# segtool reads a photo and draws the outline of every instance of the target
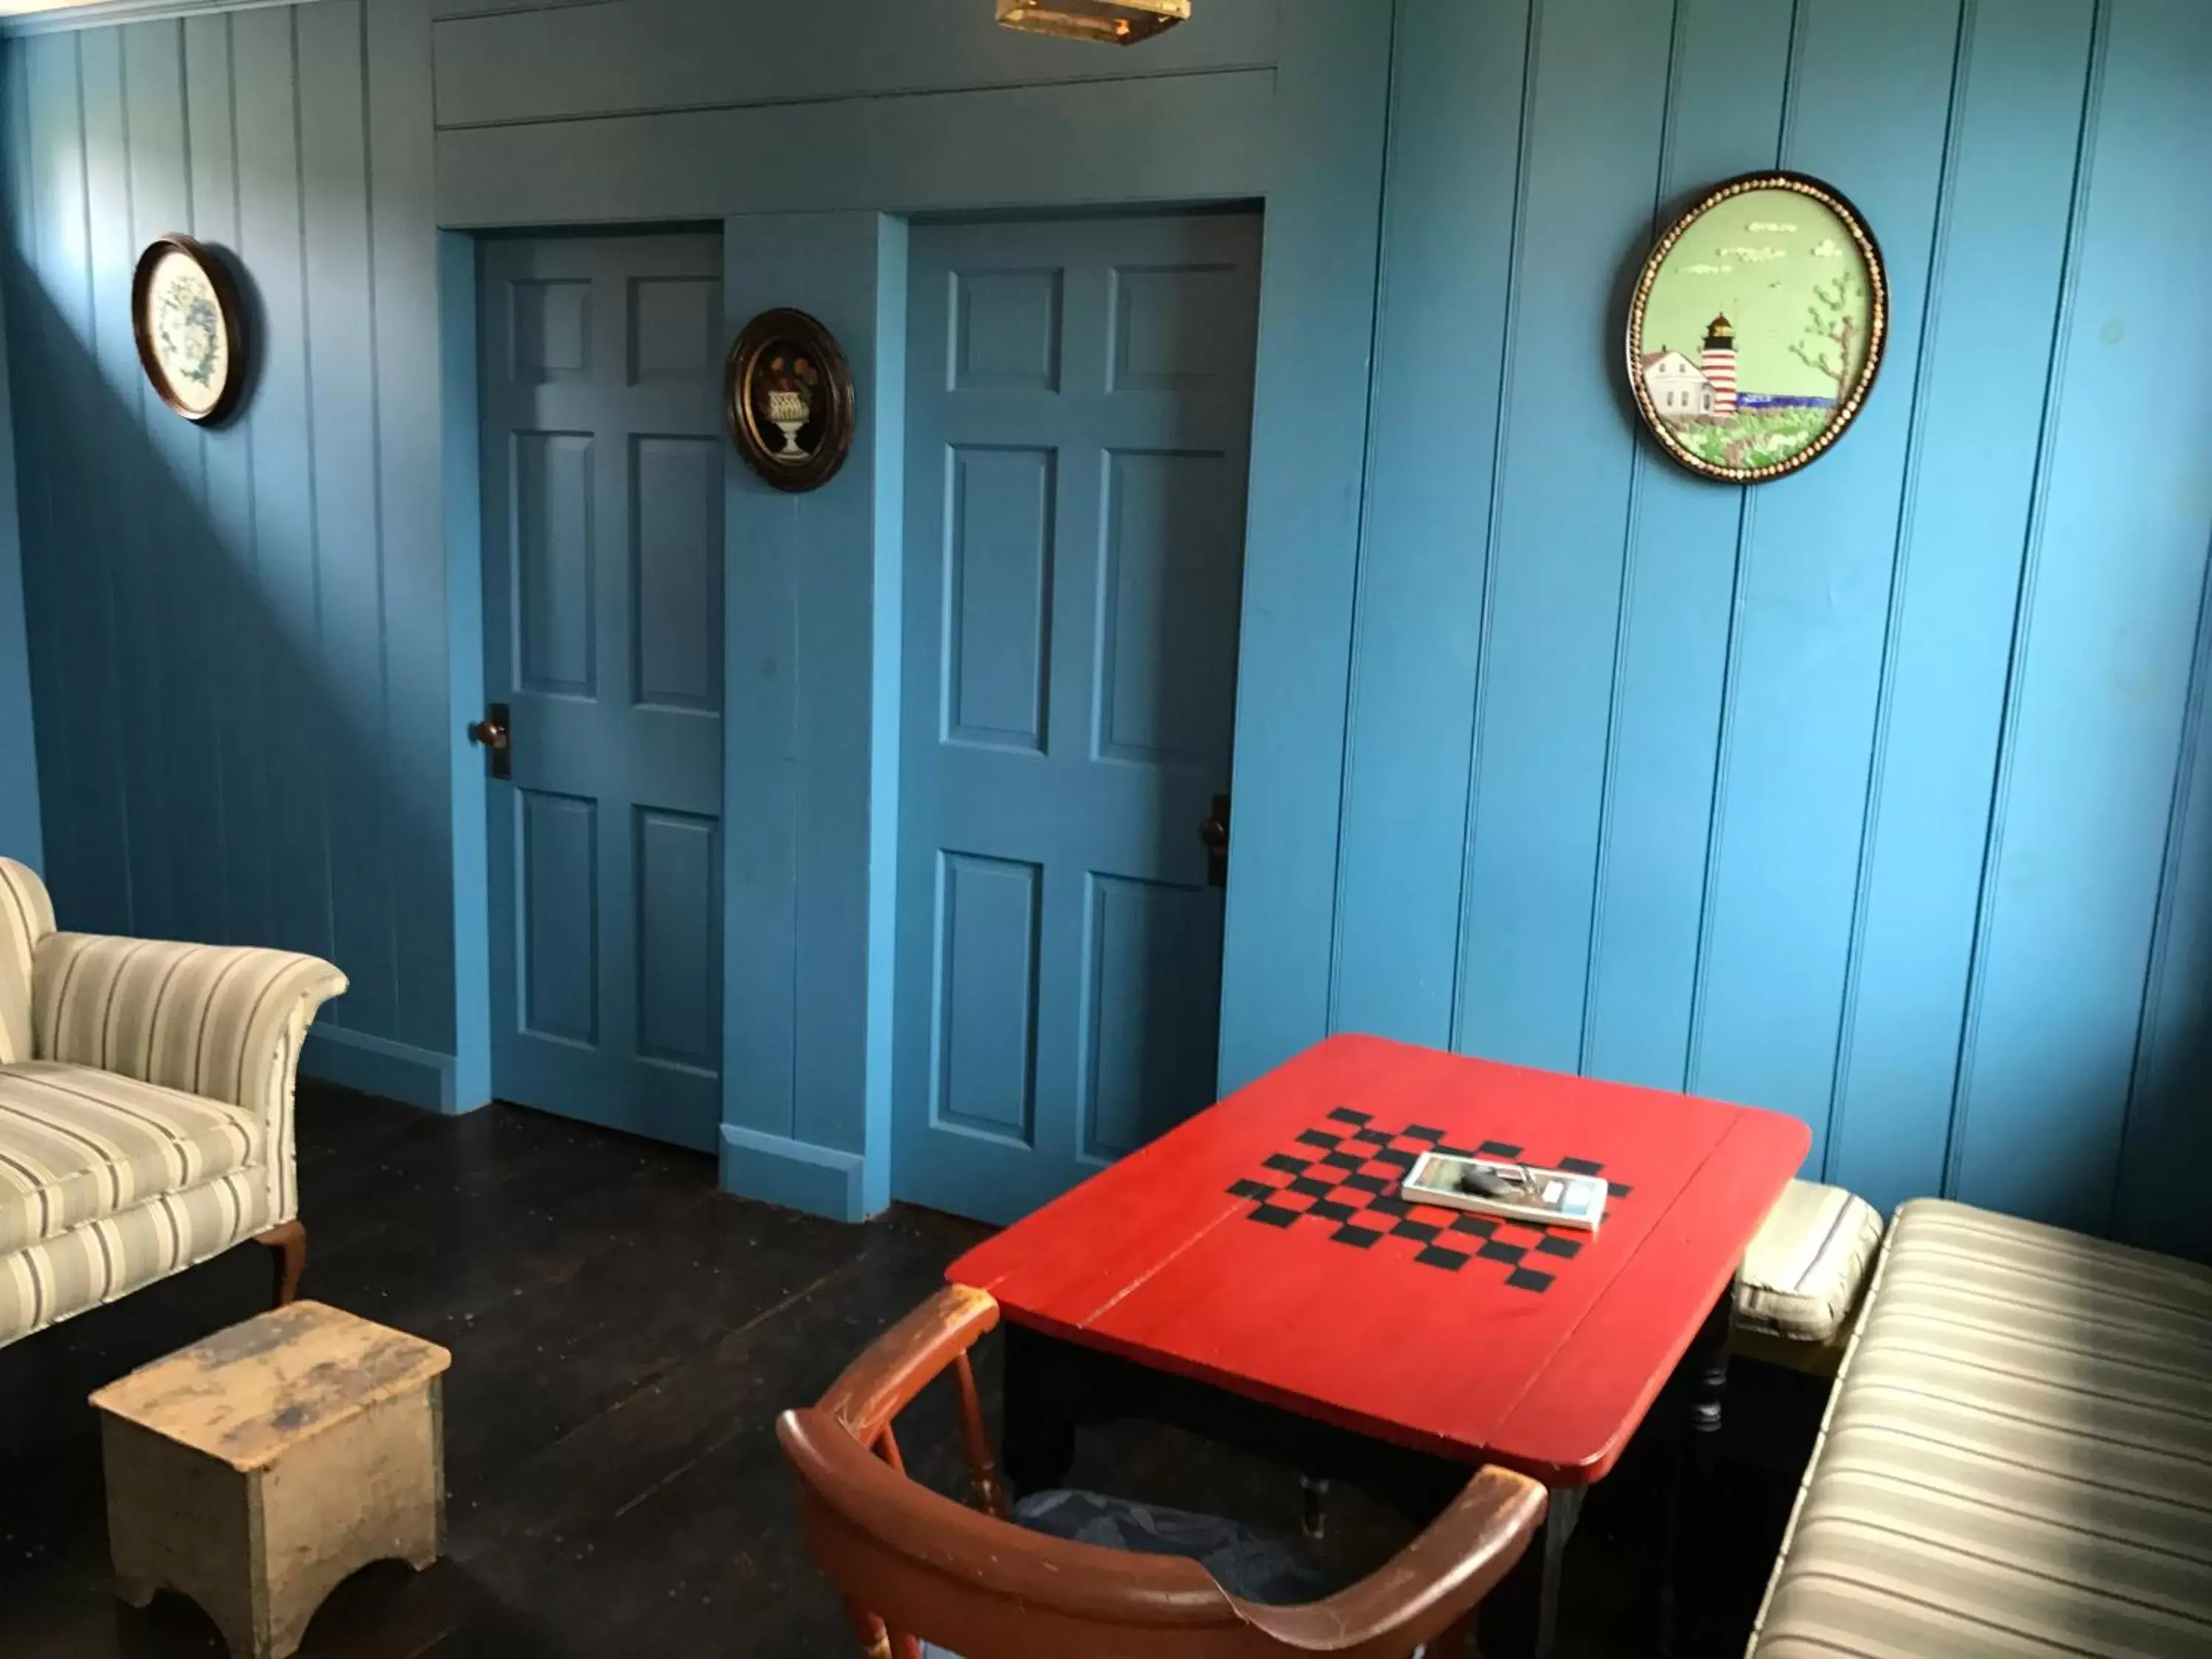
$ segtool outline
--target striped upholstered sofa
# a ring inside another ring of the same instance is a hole
[[[1889,1231],[1750,1649],[1754,1659],[1965,1659],[2119,1656],[2135,1659],[2212,1654],[2212,1269],[1944,1200],[1907,1203]]]
[[[58,932],[46,887],[25,865],[0,859],[0,1346],[252,1239],[276,1248],[280,1300],[295,1286],[305,1243],[297,1218],[292,1115],[295,1066],[306,1030],[319,1004],[346,988],[344,975],[323,960],[283,951],[111,938]]]

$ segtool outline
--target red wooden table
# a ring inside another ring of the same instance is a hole
[[[992,1293],[1010,1324],[1008,1465],[1036,1459],[1037,1395],[1068,1389],[1067,1355],[1103,1355],[1456,1465],[1503,1464],[1545,1480],[1570,1524],[1577,1491],[1606,1475],[1699,1334],[1723,1357],[1732,1281],[1753,1234],[1809,1150],[1809,1130],[1794,1117],[1687,1097],[1510,1066],[1349,1035],[1327,1040],[975,1249],[951,1266],[948,1279]],[[1393,1188],[1420,1152],[1439,1147],[1601,1174],[1611,1189],[1601,1226],[1593,1237],[1405,1203]],[[1710,1411],[1716,1425],[1725,1358],[1714,1357]],[[1061,1373],[1047,1377],[1036,1349],[1060,1350]]]

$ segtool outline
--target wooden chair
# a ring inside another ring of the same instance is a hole
[[[1198,1562],[1174,1557],[1133,1553],[1040,1535],[1013,1524],[982,1419],[969,1350],[999,1322],[998,1305],[981,1291],[950,1287],[908,1316],[856,1360],[815,1407],[784,1413],[778,1437],[800,1481],[802,1525],[816,1557],[842,1592],[863,1650],[874,1659],[918,1659],[922,1638],[969,1659],[1264,1659],[1324,1654],[1358,1659],[1407,1659],[1425,1643],[1437,1659],[1468,1651],[1477,1604],[1518,1560],[1543,1520],[1547,1499],[1540,1484],[1499,1468],[1483,1468],[1439,1518],[1384,1567],[1340,1594],[1302,1606],[1260,1605],[1230,1595]],[[908,1479],[892,1422],[928,1382],[950,1369],[956,1389],[974,1506],[966,1508]]]

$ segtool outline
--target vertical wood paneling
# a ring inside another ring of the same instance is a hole
[[[130,321],[129,300],[134,258],[123,31],[88,33],[79,43],[89,307],[84,332],[84,392],[89,406],[77,456],[86,467],[72,486],[90,490],[87,544],[100,563],[110,626],[107,653],[88,666],[106,675],[113,701],[102,738],[121,761],[118,779],[129,823],[127,907],[118,920],[120,931],[170,933],[174,912],[165,841],[166,788],[155,601],[141,584],[136,553],[155,532],[149,492],[140,483],[152,478],[139,405],[141,389]]]
[[[1717,799],[1704,997],[1690,1080],[1698,1091],[1790,1110],[1813,1124],[1812,1170],[1822,1169],[1892,571],[1921,381],[1917,360],[1948,114],[1958,6],[1912,0],[1802,0],[1797,27],[1799,58],[1783,161],[1837,183],[1878,228],[1891,288],[1891,340],[1882,386],[1849,434],[1820,463],[1759,489],[1744,557],[1741,610],[1723,738],[1728,750]],[[1868,121],[1869,87],[1881,87],[1883,119]]]
[[[1587,320],[1613,308],[1620,271],[1642,239],[1655,189],[1651,137],[1663,118],[1669,16],[1662,7],[1617,8],[1608,0],[1546,0],[1533,49],[1524,209],[1508,351],[1479,701],[1454,1046],[1523,1063],[1572,1070],[1578,1061],[1623,538],[1635,439],[1620,419],[1613,362],[1593,348]]]
[[[2079,269],[2049,421],[2046,500],[2035,532],[2033,585],[2022,624],[1960,1099],[1956,1186],[1966,1199],[2095,1229],[2107,1224],[2137,1046],[2212,514],[2212,319],[2202,274],[2212,259],[2212,217],[2179,207],[2180,180],[2201,179],[2212,143],[2203,88],[2212,68],[2212,15],[2191,0],[2114,0],[2087,179]],[[2160,1021],[2201,1018],[2201,1011],[2160,1009]]]
[[[1463,915],[1460,1041],[1473,1050],[1723,1095],[1802,1114],[1824,1139],[1814,1164],[1886,1204],[1936,1189],[2201,1253],[2212,1249],[2185,1182],[2208,1152],[2202,1086],[2212,958],[2212,805],[2200,600],[2212,532],[2212,303],[2201,285],[2212,230],[2175,192],[2212,157],[2212,18],[2180,0],[1676,1],[1667,37],[1638,0],[1402,0],[1382,263],[1382,307],[1340,879],[1335,1024],[1436,1041],[1440,907]],[[1830,179],[1867,213],[1885,250],[1895,301],[1887,365],[1861,422],[1813,468],[1748,492],[1692,480],[1640,443],[1623,477],[1633,414],[1589,398],[1618,376],[1615,341],[1653,198],[1662,216],[1720,178],[1778,161]],[[1503,400],[1496,481],[1477,453]],[[1538,40],[1525,88],[1516,32],[1533,13]],[[2111,23],[2111,70],[2099,90],[2098,17]],[[1472,814],[1465,870],[1440,856]]]
[[[170,909],[153,931],[189,938],[209,938],[223,927],[218,890],[223,864],[210,636],[214,607],[204,503],[203,439],[198,427],[166,416],[132,357],[124,363],[150,460],[136,490],[139,533],[117,549],[137,615],[141,647],[151,654],[142,666],[155,691],[134,717],[153,740],[164,834],[160,851]],[[156,236],[193,228],[181,24],[158,21],[121,28],[131,258]]]
[[[47,731],[40,764],[52,846],[47,870],[66,921],[99,930],[276,943],[331,955],[352,976],[353,992],[325,1020],[435,1054],[452,1050],[452,908],[444,714],[445,659],[427,4],[407,0],[367,13],[353,0],[95,28],[8,44],[10,128],[0,137],[15,174],[21,303],[9,308],[15,394],[50,414],[21,451],[40,460],[40,486],[23,519],[33,642]],[[161,405],[138,370],[129,320],[130,274],[147,240],[185,230],[234,254],[249,289],[251,397],[236,421],[212,429],[182,422]],[[395,695],[387,670],[403,662],[408,689]]]
[[[2174,823],[2168,841],[2148,993],[2126,1118],[2112,1223],[2118,1237],[2151,1248],[2212,1261],[2212,1208],[2202,1202],[2200,1176],[2212,1153],[2212,1115],[2205,1109],[2204,1080],[2212,1055],[2212,605],[2200,617],[2183,761],[2177,782]]]
[[[391,814],[386,825],[397,982],[393,1034],[404,1042],[444,1054],[454,1048],[455,872],[450,818],[441,805],[451,787],[446,572],[439,497],[432,483],[441,474],[441,392],[434,331],[427,322],[439,315],[435,218],[432,201],[431,64],[427,0],[379,0],[365,9],[362,72],[367,97],[371,279],[374,295],[377,493],[391,798],[410,807]]]
[[[2129,1101],[2114,1205],[2113,1229],[2118,1237],[2150,1248],[2212,1261],[2212,1211],[2202,1203],[2197,1176],[2212,1151],[2212,1115],[2204,1110],[2204,1081],[2212,1046],[2212,730],[2208,730],[2208,676],[2212,674],[2212,605],[2201,613],[2182,761],[2177,781],[2174,821],[2169,836],[2143,1018]]]
[[[308,320],[305,295],[295,15],[289,9],[269,9],[233,15],[235,112],[240,182],[240,255],[258,291],[264,323],[261,360],[246,428],[254,488],[253,532],[270,748],[261,773],[262,811],[268,826],[269,891],[274,935],[285,945],[328,956],[333,948],[330,917],[330,854],[325,781],[331,764],[313,674],[319,629],[309,401]]]
[[[814,551],[836,545],[853,552],[875,544],[875,511],[866,492],[831,489],[793,497],[768,489],[733,469],[726,483],[726,776],[755,781],[726,826],[725,886],[730,914],[724,934],[726,1121],[773,1135],[857,1151],[866,1146],[867,886],[872,781],[857,758],[866,751],[876,673],[870,584],[844,581]],[[881,407],[874,380],[885,297],[877,289],[881,223],[873,214],[732,218],[725,228],[724,325],[733,334],[748,316],[798,290],[844,343],[864,407]],[[798,763],[805,754],[848,753],[857,762],[844,776],[819,775]],[[880,428],[862,424],[847,471],[867,476]]]
[[[265,821],[260,811],[260,779],[268,745],[262,654],[254,649],[252,455],[250,439],[236,432],[212,434],[203,442],[204,555],[198,568],[207,687],[208,739],[217,770],[215,810],[222,863],[216,875],[221,907],[214,926],[226,938],[270,938]],[[240,221],[230,19],[226,15],[187,18],[183,26],[191,232],[198,239],[235,255],[240,245]]]
[[[1927,313],[1923,428],[1894,589],[1878,771],[1869,803],[1858,944],[1835,1100],[1831,1176],[1884,1205],[1940,1188],[2013,628],[2068,237],[2094,0],[2039,0],[2015,5],[1977,1],[1968,10],[1936,286]]]
[[[353,978],[349,1013],[372,1030],[392,1030],[397,1000],[388,807],[392,795],[391,734],[382,646],[384,607],[374,350],[377,333],[368,226],[367,134],[360,0],[322,0],[297,9],[301,153],[310,347],[314,506],[320,586],[319,671],[332,714],[330,817],[333,868],[343,876],[332,883],[333,949]]]
[[[1517,234],[1523,86],[1530,6],[1519,3],[1405,6],[1399,20],[1385,244],[1390,253],[1379,301],[1376,371],[1389,395],[1376,400],[1355,636],[1331,1020],[1340,1026],[1443,1046],[1451,1036],[1474,704],[1499,412],[1498,382]],[[1468,155],[1497,158],[1488,167],[1468,168]],[[1449,491],[1431,488],[1441,476],[1457,481]]]
[[[1832,1173],[1887,1201],[1948,1182],[1966,1196],[2208,1249],[2176,1216],[2204,1133],[2195,1097],[2212,940],[2198,607],[2211,525],[2212,310],[2200,280],[2212,234],[2176,193],[2204,169],[2212,21],[2195,0],[1399,0],[1395,9],[1304,0],[1280,9],[1275,167],[1304,183],[1270,201],[1252,546],[1240,704],[1237,873],[1231,900],[1222,1073],[1232,1084],[1334,1023],[1738,1097],[1807,1115]],[[321,2],[10,42],[4,148],[16,258],[7,317],[48,870],[72,924],[270,939],[334,955],[356,981],[334,1022],[437,1050],[452,1045],[447,629],[436,502],[428,0]],[[1654,204],[1775,159],[1830,178],[1873,219],[1897,295],[1890,361],[1861,424],[1807,472],[1746,494],[1686,479],[1643,447],[1618,386],[1617,327]],[[800,829],[866,818],[860,786],[763,799],[729,825],[726,999],[734,1092],[764,1079],[763,1127],[854,1146],[861,915],[848,842]],[[871,537],[860,496],[763,507],[732,549],[726,665],[763,712],[731,722],[768,777],[804,744],[865,744],[864,685],[799,693],[796,665],[851,660],[852,591],[800,551],[817,517]],[[247,413],[226,431],[193,433],[153,404],[135,367],[125,296],[143,237],[179,227],[235,247],[257,292],[259,368]],[[1384,47],[1397,29],[1374,382],[1364,380]],[[792,187],[848,206],[877,166],[859,141]],[[1374,432],[1364,499],[1278,458],[1356,449]],[[632,157],[591,171],[615,205],[653,196]],[[2110,29],[2104,85],[2092,76],[2094,17]],[[859,338],[881,295],[851,294]]]
[[[797,927],[793,964],[795,993],[793,1111],[798,1134],[817,1144],[856,1151],[867,1148],[868,971],[870,883],[860,878],[870,858],[874,778],[857,764],[802,787],[795,856]],[[856,586],[830,562],[805,554],[811,547],[874,548],[878,532],[875,501],[857,491],[837,496],[825,490],[786,507],[801,551],[793,582],[795,663],[828,671],[799,672],[793,710],[799,752],[833,750],[859,758],[867,752],[877,674],[892,670],[875,658],[870,606],[878,602],[872,584]],[[812,216],[808,234],[794,240],[781,270],[802,277],[821,301],[817,314],[845,345],[862,407],[876,406],[882,394],[878,340],[900,296],[883,293],[878,283],[885,223],[872,214]],[[726,277],[725,304],[743,316],[765,305],[775,271],[748,246],[749,273]],[[857,431],[848,467],[866,475],[884,428]],[[748,665],[747,680],[758,682],[757,665]]]
[[[1296,0],[1282,6],[1272,119],[1272,176],[1254,397],[1249,548],[1241,635],[1236,745],[1237,872],[1227,900],[1219,1084],[1230,1090],[1326,1034],[1328,1025],[1352,609],[1361,513],[1357,471],[1316,459],[1368,453],[1366,375],[1372,359],[1377,235],[1394,14],[1383,7]]]
[[[1612,719],[1583,1030],[1582,1068],[1595,1075],[1656,1086],[1681,1087],[1686,1073],[1698,951],[1721,708],[1747,492],[1695,480],[1639,442],[1629,497],[1619,629],[1611,687]],[[1668,218],[1713,181],[1772,163],[1778,145],[1794,8],[1760,0],[1676,0],[1666,119],[1660,143],[1659,206]]]
[[[41,707],[60,715],[41,720],[42,805],[51,817],[49,865],[62,886],[94,900],[85,927],[121,924],[129,916],[128,811],[116,767],[69,763],[64,757],[104,754],[118,738],[106,653],[111,636],[105,548],[93,530],[98,503],[85,484],[95,392],[83,345],[90,313],[80,42],[67,37],[29,41],[20,50],[25,76],[27,193],[33,228],[22,246],[31,258],[24,304],[11,310],[9,325],[15,343],[29,345],[24,384],[43,387],[47,414],[24,470],[40,494],[43,516],[23,521],[26,594],[33,661],[44,684]],[[53,545],[76,549],[74,569],[49,565],[43,550]]]
[[[35,380],[44,301],[35,286],[36,241],[29,147],[28,83],[22,53],[0,54],[0,163],[4,163],[8,238],[15,256],[3,261],[8,313],[27,319],[9,352],[10,377],[20,371],[27,380]],[[13,580],[13,603],[12,641],[21,641],[21,692],[48,708],[50,720],[61,720],[60,678],[51,671],[52,655],[31,661],[27,641],[27,617],[37,607],[27,597],[39,577],[21,561],[21,542],[30,526],[46,526],[51,513],[46,454],[47,423],[43,420],[16,428],[9,420],[9,440],[19,452],[9,458],[15,512],[11,523],[0,531],[0,580]],[[43,846],[43,827],[32,705],[21,709],[20,748],[8,756],[14,818],[0,820],[0,832],[18,856],[51,865]],[[59,762],[67,747],[49,738],[47,746]],[[66,773],[58,772],[54,788],[66,796]]]

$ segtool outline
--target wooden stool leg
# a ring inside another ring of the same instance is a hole
[[[279,1309],[296,1300],[307,1260],[307,1236],[303,1223],[295,1218],[256,1236],[255,1242],[274,1251],[272,1306]]]

